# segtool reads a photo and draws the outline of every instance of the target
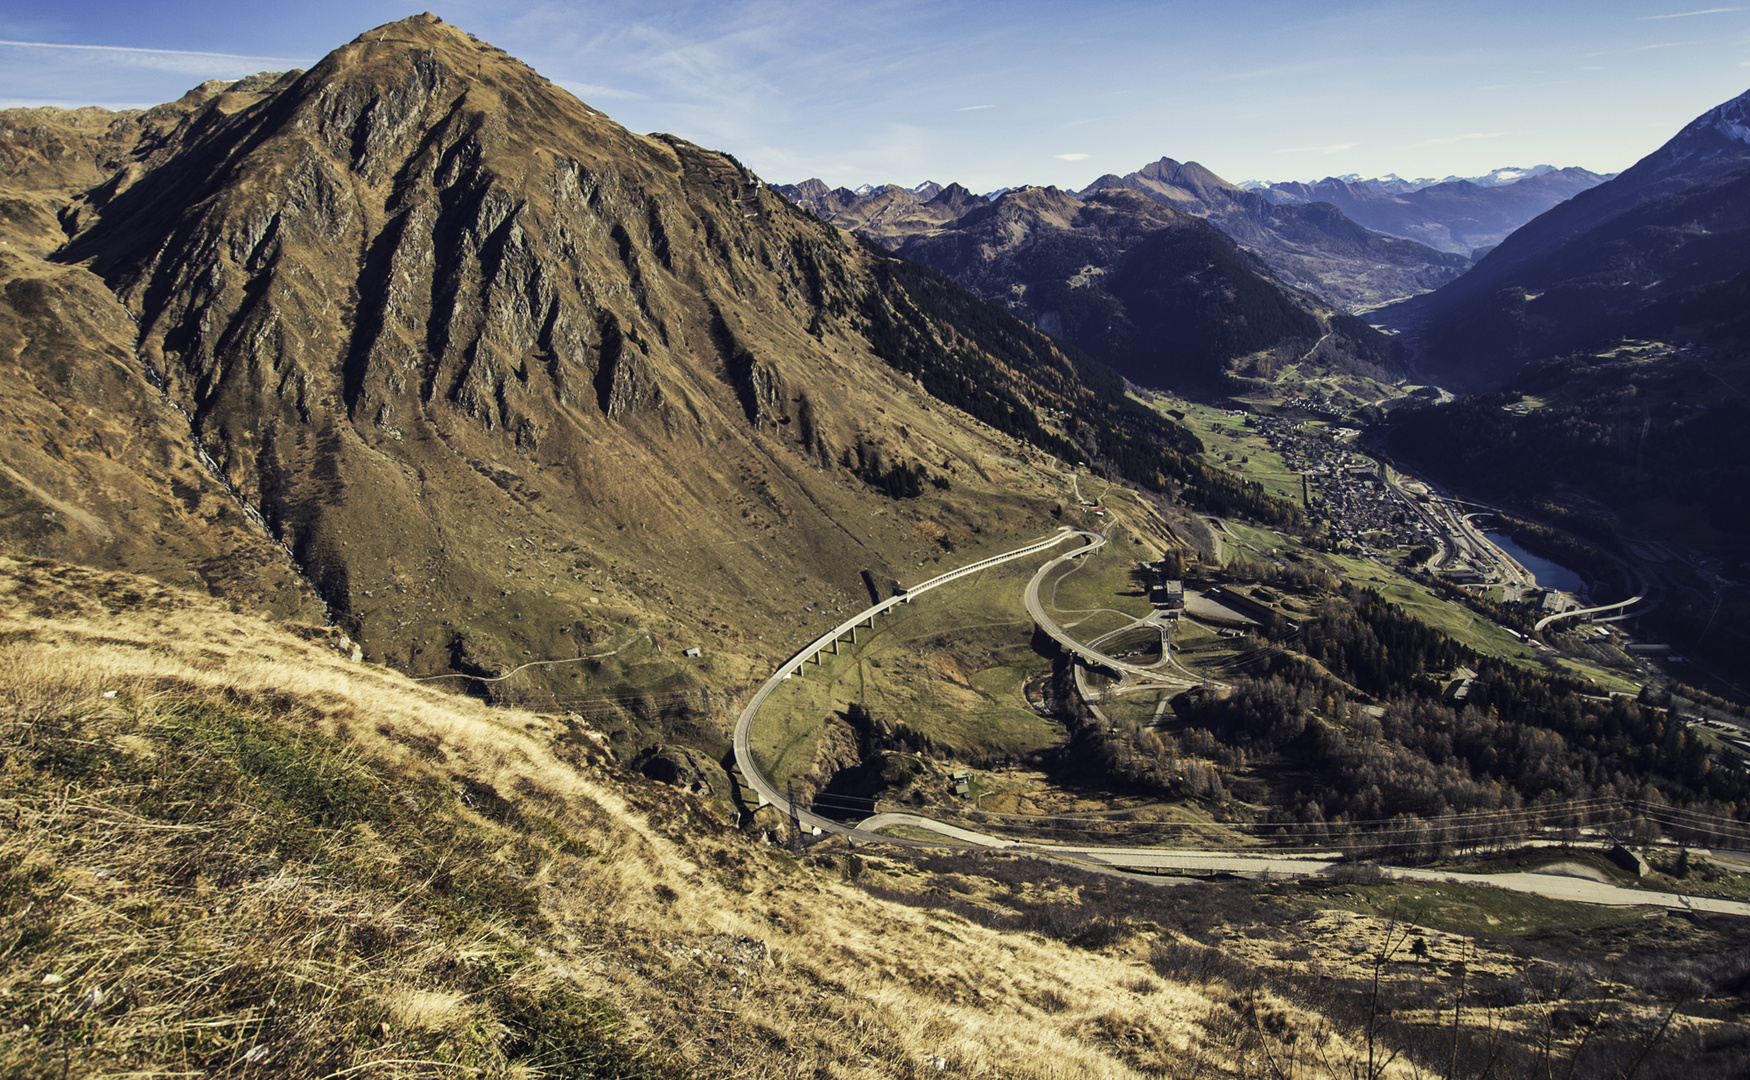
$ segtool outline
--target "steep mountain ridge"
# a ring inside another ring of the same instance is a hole
[[[537,624],[517,637],[551,655],[591,591],[576,567],[551,565],[538,586],[517,558],[481,558],[480,547],[607,548],[627,529],[650,533],[657,548],[744,542],[752,529],[713,511],[746,503],[752,473],[773,490],[754,519],[764,531],[784,522],[802,538],[763,536],[848,593],[857,568],[829,568],[843,532],[816,508],[851,493],[821,491],[816,469],[850,450],[873,457],[886,431],[808,396],[809,374],[833,349],[804,328],[853,302],[842,262],[860,257],[838,236],[780,215],[789,232],[771,236],[769,192],[733,162],[678,141],[634,137],[513,60],[434,19],[418,17],[363,36],[271,94],[249,102],[222,93],[189,119],[177,138],[145,150],[68,214],[77,231],[60,257],[100,272],[139,319],[141,356],[185,408],[228,483],[260,512],[374,654],[428,670],[463,661],[490,666],[509,627],[468,625],[456,610],[496,599],[487,620]],[[910,402],[919,422],[905,459],[932,445],[943,425],[883,366],[834,364],[843,389]],[[738,567],[737,593],[771,595],[779,580],[758,563]]]
[[[659,654],[615,691],[626,698],[655,684],[676,695],[723,683],[805,622],[798,609],[844,609],[866,593],[860,570],[890,581],[948,548],[999,543],[1046,526],[1063,484],[1051,454],[1106,463],[1152,485],[1228,502],[1239,488],[1196,458],[1196,439],[1123,397],[1122,383],[1010,318],[795,209],[733,159],[667,136],[636,137],[505,54],[428,15],[369,31],[307,71],[201,88],[118,144],[107,180],[56,210],[67,244],[32,273],[82,275],[113,331],[118,368],[183,426],[178,453],[209,466],[183,503],[205,545],[222,507],[289,573],[301,572],[368,656],[423,673],[502,674],[526,657],[574,656],[640,627]],[[13,519],[28,524],[57,490],[47,458]],[[659,644],[674,639],[723,653],[719,666],[678,665]],[[84,557],[55,538],[14,538],[9,549]],[[150,458],[127,460],[144,492],[167,486]],[[563,695],[578,670],[541,671],[532,680]],[[152,572],[159,563],[122,560],[106,564]],[[70,405],[45,389],[42,409]]]
[[[1469,264],[1468,257],[1435,250],[1419,242],[1380,235],[1348,218],[1340,209],[1327,206],[1276,205],[1262,195],[1233,185],[1199,164],[1163,158],[1129,174],[1101,176],[1080,193],[1084,196],[1118,187],[1140,191],[1185,212],[1206,218],[1261,258],[1286,281],[1345,308],[1369,306],[1431,290],[1457,277]]]
[[[1597,186],[1533,220],[1502,243],[1451,295],[1473,295],[1543,250],[1559,244],[1639,206],[1750,165],[1750,143],[1742,134],[1741,120],[1750,107],[1750,90],[1698,117],[1665,144],[1604,185]]]
[[[241,608],[319,621],[324,607],[288,553],[229,491],[191,435],[188,414],[153,384],[134,353],[137,331],[133,316],[89,270],[46,263],[41,257],[67,240],[61,220],[82,191],[108,178],[138,148],[173,132],[188,113],[220,92],[216,83],[150,110],[113,113],[97,109],[25,109],[0,112],[0,248],[0,376],[8,390],[0,400],[0,546],[13,553],[77,560],[93,566],[149,573],[166,582],[203,588]]]
[[[1750,110],[1750,92],[1710,110],[1616,178],[1574,196],[1517,230],[1459,280],[1433,294],[1396,305],[1386,316],[1418,337],[1429,373],[1455,385],[1480,388],[1499,384],[1526,361],[1573,349],[1598,347],[1623,334],[1659,335],[1679,325],[1657,317],[1660,302],[1692,293],[1700,296],[1750,269],[1750,143],[1744,121]]]
[[[1307,297],[1284,286],[1260,260],[1203,219],[1130,188],[1113,187],[1083,199],[1054,188],[1020,188],[968,213],[933,235],[908,238],[898,252],[946,274],[1146,386],[1224,387],[1235,376],[1272,376],[1286,363],[1305,361],[1316,366],[1389,378],[1395,369],[1387,343],[1366,326],[1337,320]]]

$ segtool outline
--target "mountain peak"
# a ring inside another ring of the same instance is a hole
[[[351,44],[379,43],[392,36],[398,38],[416,37],[425,40],[441,35],[478,41],[470,35],[446,23],[439,17],[428,11],[384,24],[366,31],[354,38]]]
[[[1075,196],[1052,185],[1025,185],[1009,190],[999,197],[998,202],[1008,204],[1021,204],[1033,207],[1061,207],[1079,203]]]
[[[1705,124],[1721,135],[1740,142],[1750,143],[1750,89],[1745,93],[1718,106],[1697,120],[1695,124]]]
[[[797,184],[779,189],[789,197],[818,198],[827,195],[832,189],[818,178],[809,178]],[[794,192],[795,196],[790,195]]]
[[[929,200],[929,205],[964,209],[983,204],[989,200],[975,194],[955,181],[940,189],[934,197]]]
[[[1686,162],[1702,163],[1716,160],[1731,162],[1741,158],[1750,142],[1750,90],[1700,115],[1660,148],[1628,171],[1627,175],[1651,165],[1651,171],[1661,174],[1678,167],[1687,168]]]
[[[1076,362],[1022,324],[791,207],[733,158],[670,136],[633,135],[503,52],[429,16],[385,25],[338,49],[296,79],[271,79],[258,95],[203,89],[168,133],[136,143],[107,182],[78,173],[74,237],[54,256],[121,301],[100,340],[148,369],[191,440],[187,459],[212,469],[289,553],[314,592],[370,653],[427,673],[509,667],[497,657],[569,654],[587,603],[609,620],[665,620],[675,605],[616,573],[616,563],[666,569],[745,542],[765,521],[720,512],[750,505],[808,536],[850,535],[859,548],[810,541],[683,585],[687,610],[741,614],[747,595],[780,596],[786,578],[823,583],[817,602],[836,604],[859,582],[842,571],[864,563],[886,576],[887,517],[856,534],[888,500],[922,495],[924,461],[977,460],[1010,445],[946,405],[1003,403],[991,422],[1053,452],[1080,453],[1036,421],[1034,408],[1073,408],[1107,382],[1081,382]],[[887,185],[870,212],[930,223],[914,193]],[[523,550],[566,555],[566,570],[534,584]],[[1173,448],[1177,430],[1150,418],[1150,446]],[[893,551],[911,551],[912,529],[895,526]],[[809,192],[835,201],[849,194],[812,181]],[[463,628],[463,609],[501,613]],[[220,551],[202,533],[186,550]]]

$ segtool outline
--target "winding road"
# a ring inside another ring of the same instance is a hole
[[[806,665],[859,627],[930,590],[996,565],[1043,553],[1073,537],[1087,541],[1082,547],[1046,562],[1029,580],[1023,596],[1029,615],[1059,645],[1090,664],[1163,685],[1189,687],[1198,683],[1120,661],[1074,639],[1051,618],[1039,596],[1040,587],[1054,568],[1099,549],[1107,541],[1102,535],[1066,528],[1046,539],[949,571],[868,608],[813,640],[783,663],[755,693],[737,719],[732,742],[737,768],[763,805],[771,805],[801,826],[846,837],[854,843],[920,844],[882,835],[883,828],[906,827],[937,833],[946,845],[969,845],[1087,866],[1160,872],[1259,873],[1306,876],[1327,872],[1345,860],[1338,851],[1286,854],[1137,847],[1045,845],[1006,839],[910,813],[879,813],[851,827],[793,804],[762,774],[751,751],[750,731],[767,699],[788,679],[802,675]],[[1558,873],[1472,874],[1383,866],[1381,872],[1396,879],[1487,885],[1564,900],[1614,906],[1650,906],[1702,912],[1750,915],[1750,903],[1637,890]]]
[[[875,619],[901,604],[912,602],[918,595],[990,567],[1049,550],[1073,536],[1096,537],[1101,545],[1105,538],[1065,528],[1049,538],[945,573],[861,611],[808,644],[787,660],[756,692],[738,717],[731,744],[738,769],[760,798],[760,805],[773,805],[784,815],[813,828],[869,840],[885,839],[871,832],[847,827],[840,823],[795,806],[770,783],[759,770],[751,751],[750,733],[753,722],[769,696],[789,678],[801,675],[807,663],[864,624],[873,625]]]
[[[1197,680],[1164,674],[1155,668],[1139,666],[1119,660],[1077,640],[1050,616],[1040,595],[1042,585],[1055,569],[1069,561],[1089,555],[1107,543],[1105,537],[1093,532],[1079,532],[1074,534],[1090,540],[1087,545],[1047,562],[1036,572],[1024,591],[1024,601],[1029,617],[1062,648],[1092,666],[1100,667],[1144,681],[1183,689],[1199,685]]]

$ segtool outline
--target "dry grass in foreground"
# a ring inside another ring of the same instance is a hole
[[[1163,981],[1142,960],[884,901],[728,830],[704,803],[623,775],[564,722],[448,696],[344,658],[310,630],[301,635],[138,579],[47,563],[0,560],[0,1076],[119,1076],[1080,1077],[1324,1075],[1360,1061],[1357,1048],[1299,1009],[1256,989]]]

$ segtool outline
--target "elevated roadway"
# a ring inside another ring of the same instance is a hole
[[[830,648],[863,625],[873,626],[876,618],[930,590],[998,565],[1047,551],[1074,536],[1095,536],[1065,528],[1047,539],[952,570],[869,607],[822,634],[785,661],[755,693],[738,718],[731,741],[737,766],[763,805],[774,805],[783,815],[825,832],[855,835],[860,831],[793,805],[761,773],[750,750],[751,725],[768,698],[788,679],[800,675],[811,660],[818,661],[821,653]],[[882,839],[871,833],[863,837],[869,840]]]
[[[1046,539],[951,570],[859,612],[816,638],[786,660],[751,698],[738,717],[731,741],[737,768],[757,795],[760,805],[774,805],[780,813],[809,828],[871,841],[885,839],[862,827],[853,828],[793,804],[760,771],[751,750],[751,726],[769,697],[789,678],[800,676],[810,662],[818,662],[821,654],[863,626],[873,626],[876,618],[930,591],[993,566],[1041,554],[1070,539],[1081,538],[1085,545],[1046,563],[1029,582],[1023,593],[1028,612],[1038,625],[1061,646],[1088,663],[1159,685],[1182,688],[1199,685],[1197,680],[1174,676],[1120,661],[1074,639],[1047,614],[1038,594],[1040,586],[1053,569],[1069,560],[1089,554],[1107,543],[1100,534],[1066,528]]]
[[[1629,599],[1611,604],[1562,612],[1543,617],[1534,626],[1534,630],[1540,632],[1550,625],[1564,619],[1584,617],[1600,613],[1621,609],[1640,602],[1645,599],[1646,594],[1642,593]]]

